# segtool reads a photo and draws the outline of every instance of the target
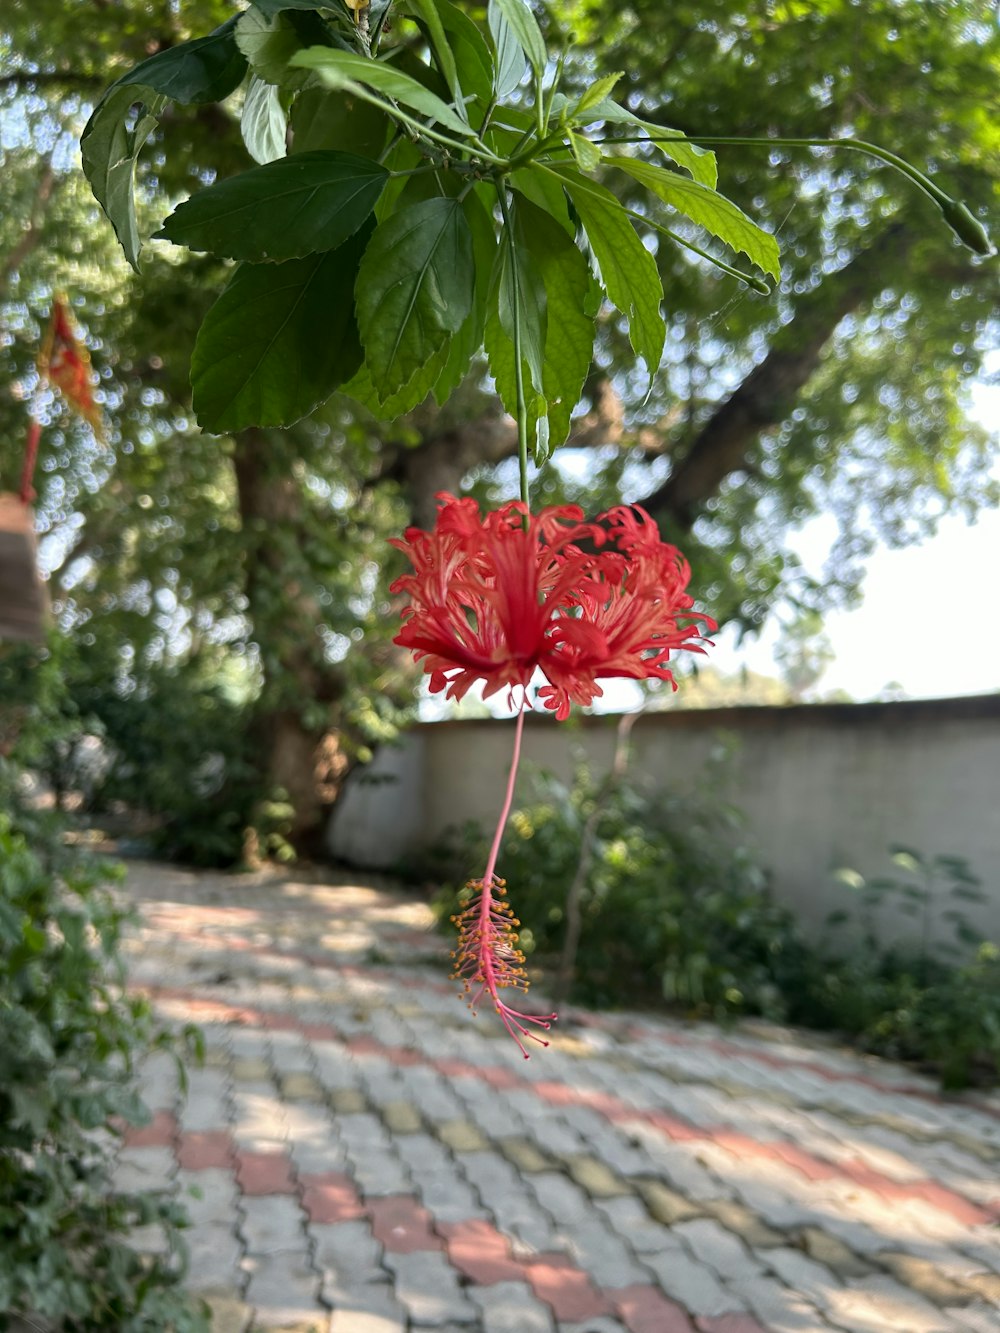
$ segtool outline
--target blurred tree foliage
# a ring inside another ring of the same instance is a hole
[[[225,265],[154,242],[138,279],[129,270],[79,171],[77,139],[93,101],[109,81],[148,55],[215,27],[239,7],[221,0],[34,1],[0,20],[0,151],[6,204],[0,224],[0,485],[13,486],[35,382],[34,360],[53,292],[66,290],[91,348],[111,427],[106,449],[53,398],[42,395],[46,426],[36,483],[44,560],[50,570],[60,632],[79,649],[65,657],[74,699],[97,689],[139,706],[157,697],[164,672],[191,672],[204,683],[221,677],[245,709],[238,784],[244,809],[285,791],[293,804],[292,839],[308,845],[330,789],[316,784],[318,745],[332,731],[350,755],[390,733],[412,691],[412,674],[394,653],[386,536],[409,521],[428,522],[437,490],[471,486],[486,497],[508,496],[515,435],[482,378],[471,377],[444,410],[426,406],[386,427],[337,399],[288,432],[247,430],[232,438],[202,436],[191,419],[187,370],[195,329],[225,278]],[[784,282],[770,299],[752,294],[676,247],[660,245],[669,327],[664,363],[646,402],[621,327],[608,318],[570,445],[589,451],[587,473],[548,468],[537,489],[537,502],[579,497],[592,510],[621,497],[643,501],[692,557],[698,594],[715,615],[755,628],[779,599],[819,612],[854,596],[865,556],[877,536],[898,544],[925,536],[945,512],[973,512],[998,500],[990,469],[997,443],[968,418],[969,391],[996,336],[996,261],[974,258],[952,241],[933,205],[888,169],[847,151],[720,147],[725,192],[780,234]],[[600,70],[622,69],[633,109],[693,135],[848,135],[875,140],[914,160],[985,219],[998,194],[1000,43],[987,0],[845,0],[660,3],[557,0],[551,15],[575,34],[568,66],[582,88]],[[236,96],[224,105],[170,111],[140,160],[141,221],[148,232],[193,186],[245,167]],[[823,583],[810,583],[784,546],[787,531],[821,510],[835,513],[841,534]],[[172,690],[170,725],[211,741],[212,711]]]

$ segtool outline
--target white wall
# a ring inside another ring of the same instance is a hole
[[[982,930],[1000,941],[1000,694],[973,698],[877,704],[689,710],[640,717],[633,732],[631,772],[664,786],[681,787],[698,776],[722,732],[736,739],[725,796],[747,815],[751,840],[771,874],[775,896],[795,909],[805,926],[818,931],[830,911],[845,904],[850,892],[833,882],[831,870],[846,865],[869,877],[894,873],[886,849],[895,843],[911,845],[928,857],[946,853],[966,858],[990,899],[985,910],[957,903]],[[375,775],[398,779],[374,785],[352,780],[332,828],[331,849],[335,855],[372,868],[394,867],[411,849],[470,819],[492,828],[501,803],[513,736],[512,721],[432,723],[415,728],[399,747],[380,751]],[[580,751],[586,752],[595,775],[606,770],[613,754],[616,718],[590,717],[563,724],[532,714],[525,727],[524,759],[569,778]],[[913,929],[902,917],[882,922],[885,937]],[[522,777],[516,799],[526,800],[530,785]]]

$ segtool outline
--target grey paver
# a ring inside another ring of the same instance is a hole
[[[512,1282],[502,1282],[486,1287],[470,1287],[468,1293],[470,1300],[481,1312],[483,1333],[553,1333],[554,1325],[549,1308],[535,1297],[531,1289],[526,1283]]]
[[[254,1308],[254,1325],[262,1328],[307,1327],[311,1322],[327,1324],[329,1320],[321,1311],[318,1301],[319,1279],[304,1256],[287,1253],[247,1256],[243,1261],[243,1268],[248,1278],[244,1300]]]
[[[452,1321],[458,1323],[473,1323],[477,1312],[458,1282],[458,1273],[450,1266],[442,1251],[430,1251],[405,1254],[386,1253],[384,1264],[393,1273],[395,1293],[414,1324],[436,1326]]]
[[[306,1219],[295,1198],[283,1195],[268,1195],[257,1197],[242,1197],[240,1204],[242,1215],[239,1230],[248,1254],[258,1255],[306,1253],[306,1240],[304,1226]]]

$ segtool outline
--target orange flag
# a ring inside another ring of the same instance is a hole
[[[50,322],[37,362],[40,374],[62,393],[68,405],[90,424],[98,440],[103,440],[103,416],[93,397],[93,376],[88,352],[74,325],[64,298],[58,295],[54,300]]]

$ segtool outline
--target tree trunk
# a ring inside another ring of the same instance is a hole
[[[251,727],[257,766],[269,793],[283,792],[294,811],[290,840],[301,853],[312,856],[321,851],[326,808],[317,774],[318,752],[327,728],[306,722],[306,711],[319,703],[330,704],[342,698],[343,686],[338,672],[324,661],[318,629],[323,617],[311,590],[307,566],[297,547],[303,524],[303,502],[285,437],[279,432],[250,427],[235,437],[234,464],[242,526],[245,536],[245,588],[253,638],[260,650],[265,682]]]

